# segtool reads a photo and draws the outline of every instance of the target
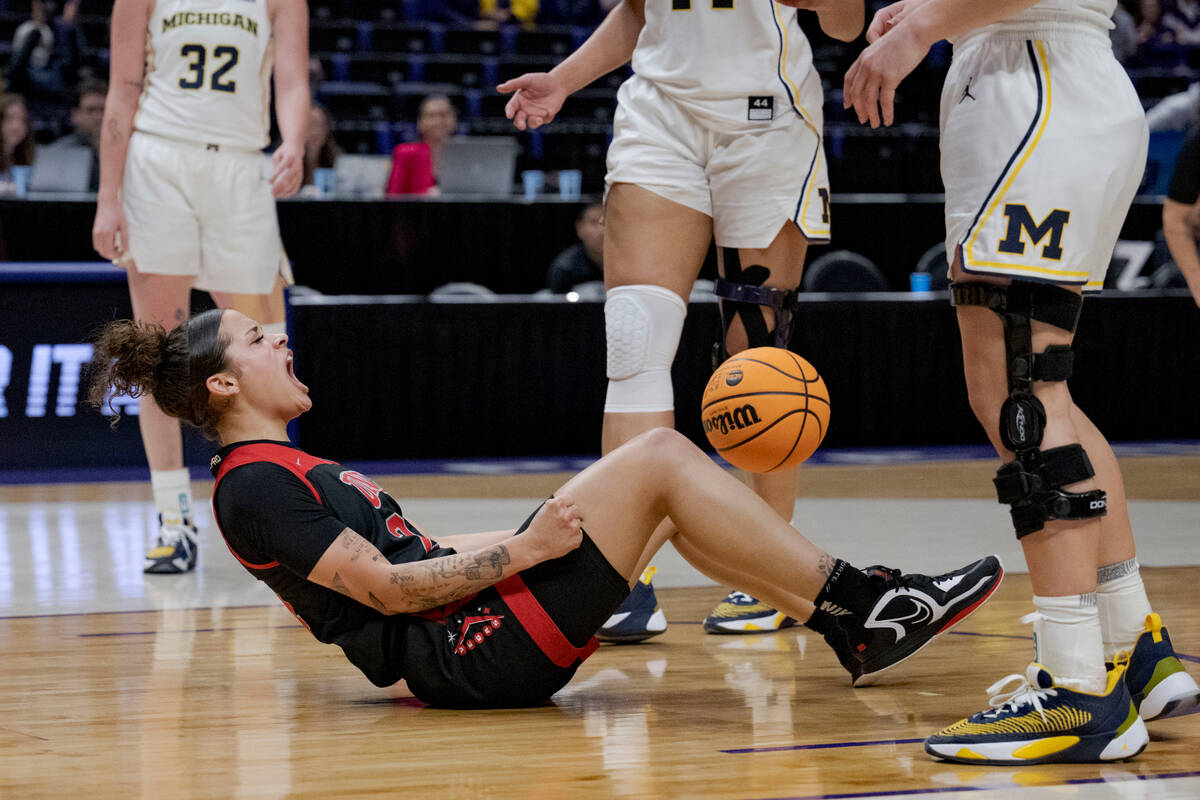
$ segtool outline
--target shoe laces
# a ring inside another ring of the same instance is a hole
[[[727,597],[725,602],[740,605],[751,605],[757,603],[757,599],[746,593],[734,589]]]
[[[1043,709],[1042,700],[1056,696],[1056,689],[1042,689],[1028,679],[1030,672],[1040,668],[1032,664],[1025,674],[1011,674],[988,687],[989,703],[993,711],[985,712],[985,716],[995,717],[1004,712],[1015,712],[1026,705],[1032,705],[1038,712],[1043,722],[1049,724]],[[1004,690],[1015,682],[1015,688]]]
[[[189,526],[186,523],[182,524],[165,524],[160,526],[158,540],[164,546],[174,546],[182,543],[188,546],[192,545],[192,538],[189,534]]]

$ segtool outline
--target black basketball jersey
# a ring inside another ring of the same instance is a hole
[[[453,554],[453,549],[440,548],[405,519],[397,502],[367,477],[334,462],[313,457],[286,442],[252,441],[232,444],[219,451],[209,464],[216,479],[213,495],[214,516],[230,551],[251,574],[271,587],[284,604],[319,641],[340,645],[349,659],[376,685],[390,685],[402,677],[394,657],[396,642],[403,637],[404,616],[389,617],[307,579],[317,562],[346,527],[370,541],[390,563],[397,564]]]

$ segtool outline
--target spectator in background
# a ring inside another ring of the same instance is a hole
[[[92,158],[89,176],[88,191],[97,191],[99,183],[99,142],[108,87],[106,82],[92,79],[82,83],[73,91],[74,99],[70,116],[73,132],[61,137],[46,148],[48,150],[59,148],[85,148],[91,151]]]
[[[1162,12],[1160,27],[1177,45],[1192,47],[1200,44],[1200,0],[1160,0]]]
[[[419,142],[398,144],[394,149],[392,169],[387,188],[387,195],[414,194],[437,194],[437,168],[445,142],[453,135],[457,127],[457,114],[449,98],[443,94],[431,94],[423,99],[419,108],[417,126]]]
[[[481,20],[496,23],[518,22],[526,26],[534,26],[539,10],[539,0],[479,0],[479,16]]]
[[[603,281],[604,208],[602,204],[592,204],[583,208],[576,221],[575,228],[579,241],[562,251],[552,262],[547,273],[546,286],[556,293],[564,293],[579,284],[590,281]]]
[[[21,24],[14,33],[11,58],[6,75],[9,89],[25,96],[32,105],[59,105],[67,100],[68,88],[78,81],[85,43],[81,26],[77,24],[80,0],[66,0],[61,16],[51,22],[52,7],[43,0],[32,0],[31,19]]]
[[[317,168],[333,168],[340,151],[333,134],[333,119],[326,108],[314,102],[310,109],[303,163],[303,174],[302,187],[314,184],[314,173]]]
[[[1200,253],[1197,248],[1197,243],[1200,238],[1200,129],[1193,129],[1187,138],[1176,161],[1175,168],[1164,204],[1162,215],[1164,236],[1172,257],[1186,281],[1196,303],[1200,307]]]
[[[1146,112],[1147,123],[1150,131],[1182,131],[1187,130],[1200,123],[1200,82],[1193,82],[1187,90],[1170,95],[1161,99]]]
[[[0,157],[0,191],[11,194],[12,188],[11,167],[16,166],[30,166],[34,162],[35,144],[30,123],[29,113],[25,101],[20,95],[6,94],[0,97]]]

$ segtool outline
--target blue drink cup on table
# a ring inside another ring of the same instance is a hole
[[[927,272],[914,272],[910,274],[910,291],[916,293],[925,293],[931,291],[931,274]]]
[[[313,170],[313,181],[318,193],[318,196],[322,198],[329,198],[334,196],[336,188],[336,177],[335,170],[331,168],[318,168]]]
[[[545,178],[545,173],[541,170],[526,170],[522,172],[522,178],[524,193],[525,200],[534,200],[543,193]]]
[[[559,173],[559,193],[561,199],[573,201],[581,199],[581,189],[582,175],[581,170],[571,170],[561,170]]]
[[[13,179],[15,196],[19,198],[24,198],[28,196],[32,169],[30,166],[14,166],[9,169]]]

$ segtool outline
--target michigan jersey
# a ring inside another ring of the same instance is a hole
[[[728,131],[755,129],[798,113],[820,130],[821,85],[813,67],[811,47],[796,21],[797,10],[777,5],[773,0],[645,0],[645,22],[633,54],[633,70],[702,121]]]
[[[269,83],[274,61],[274,47],[266,0],[156,0],[147,35],[145,83],[133,124],[136,130],[162,137],[257,150],[269,143]]]

